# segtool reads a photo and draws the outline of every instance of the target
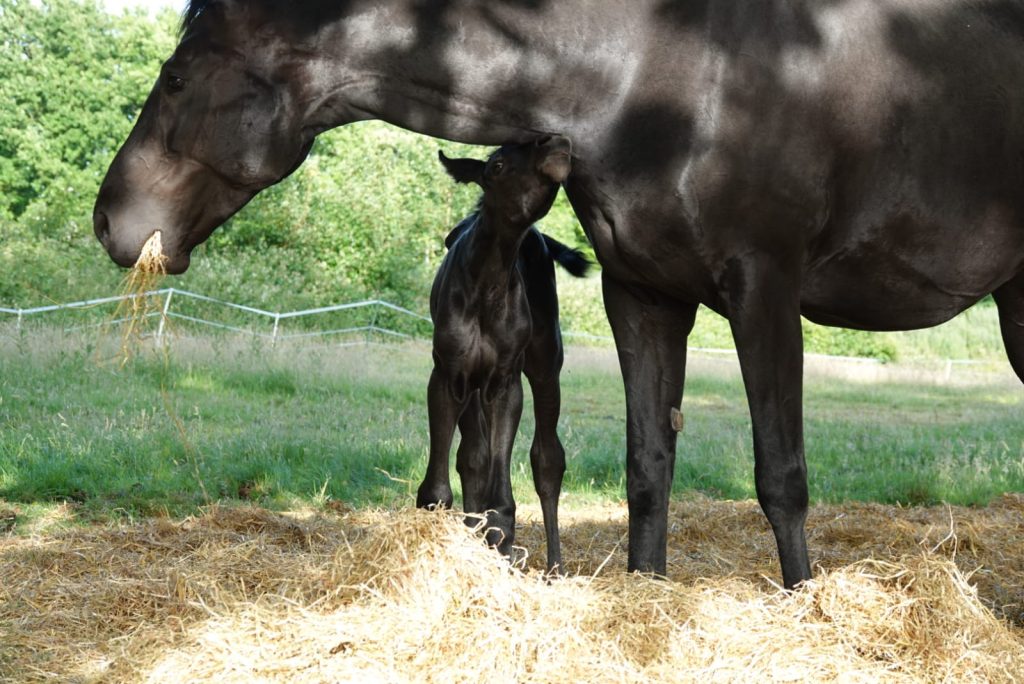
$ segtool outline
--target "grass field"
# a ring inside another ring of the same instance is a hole
[[[46,336],[5,338],[0,346],[0,499],[16,506],[21,531],[45,524],[54,508],[67,501],[81,520],[189,514],[214,501],[243,499],[277,510],[330,500],[358,507],[370,505],[403,506],[411,501],[424,468],[428,435],[424,394],[431,360],[428,345],[271,350],[224,338],[179,339],[168,354],[145,353],[120,369],[112,351],[97,348],[95,339]],[[834,363],[808,362],[805,400],[806,439],[812,499],[820,502],[867,501],[908,504],[984,504],[1005,492],[1024,491],[1024,391],[1008,369],[940,384],[941,373],[906,371],[897,366],[854,368],[845,380]],[[684,404],[687,428],[681,437],[674,488],[677,495],[695,490],[716,498],[746,499],[754,496],[749,416],[734,360],[692,357]],[[561,434],[569,457],[562,505],[624,498],[624,400],[612,350],[573,348],[564,371]],[[514,487],[518,502],[534,502],[527,457],[533,424],[528,403],[514,455]],[[885,376],[868,382],[856,377],[880,372]]]

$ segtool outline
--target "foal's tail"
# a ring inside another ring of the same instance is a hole
[[[581,277],[585,276],[591,266],[591,262],[587,258],[580,250],[569,247],[549,236],[545,234],[541,234],[551,257],[571,274],[576,277]]]

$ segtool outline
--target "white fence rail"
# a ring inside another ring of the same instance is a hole
[[[275,312],[223,300],[175,288],[165,288],[158,290],[29,308],[14,308],[0,307],[0,313],[15,317],[15,329],[20,331],[29,319],[46,314],[84,310],[143,297],[162,298],[162,306],[143,315],[150,318],[159,317],[159,323],[153,335],[159,340],[165,334],[167,321],[182,320],[195,325],[268,339],[272,342],[349,334],[373,334],[396,338],[414,338],[415,334],[389,328],[378,323],[381,310],[415,322],[432,324],[430,318],[389,302],[375,299],[295,311]],[[369,322],[359,325],[290,332],[282,329],[282,321],[303,317],[353,311],[366,310],[369,314]],[[171,306],[184,300],[199,302],[254,316],[265,321],[270,331],[261,330],[255,326],[245,326],[188,314],[175,309]],[[65,330],[116,324],[126,320],[121,318],[82,325],[68,326]]]
[[[14,318],[14,329],[19,332],[30,320],[49,314],[84,311],[141,297],[162,298],[162,303],[145,314],[149,318],[159,317],[159,321],[151,335],[158,344],[162,341],[170,321],[177,320],[200,327],[237,333],[267,340],[273,345],[283,341],[359,335],[361,344],[376,339],[426,339],[432,322],[429,317],[389,302],[377,299],[285,312],[274,312],[170,287],[143,293],[114,296],[29,308],[0,307],[0,333],[4,323],[3,314]],[[844,357],[807,353],[804,358],[810,367],[839,363],[859,376],[886,371],[884,363],[875,359]],[[323,325],[317,329],[309,326],[299,330],[286,330],[282,325],[296,319],[315,316],[326,317],[339,313],[365,314],[367,320],[339,326]],[[239,325],[237,320],[213,320],[202,315],[186,313],[188,302],[207,306],[209,311],[219,308],[251,316],[264,323],[264,327]],[[956,371],[980,369],[993,366],[992,362],[969,360],[946,359],[926,363],[948,381]],[[735,350],[689,347],[688,353],[735,362]],[[566,339],[607,344],[613,342],[611,337],[580,332],[562,331]],[[63,326],[66,331],[120,324],[126,319],[108,316],[102,320]],[[381,323],[382,312],[395,327]],[[1005,373],[1004,364],[995,364]]]

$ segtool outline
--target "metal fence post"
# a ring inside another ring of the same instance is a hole
[[[372,335],[376,333],[377,324],[379,319],[380,309],[380,300],[376,300],[374,304],[368,328],[364,334],[364,339],[367,343],[371,343],[373,340]]]
[[[22,325],[23,313],[21,308],[18,308],[17,312],[16,325],[16,332],[20,333],[22,329]]]
[[[272,348],[276,348],[276,344],[278,336],[279,326],[281,315],[279,312],[275,316],[273,329],[272,334]]]
[[[163,335],[171,301],[174,291],[174,287],[168,288],[168,292],[164,304],[156,336],[157,346],[163,346]]]

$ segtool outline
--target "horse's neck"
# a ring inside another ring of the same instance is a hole
[[[584,139],[611,122],[606,119],[629,90],[642,55],[637,41],[643,33],[630,31],[630,23],[640,21],[648,0],[619,0],[606,3],[602,12],[581,12],[583,0],[539,4],[539,8],[529,8],[530,3],[499,3],[465,0],[449,3],[426,3],[416,0],[383,0],[353,11],[349,16],[324,26],[316,41],[317,61],[308,71],[311,76],[309,126],[324,129],[362,119],[377,118],[427,135],[464,142],[489,145],[526,141],[546,132]]]

